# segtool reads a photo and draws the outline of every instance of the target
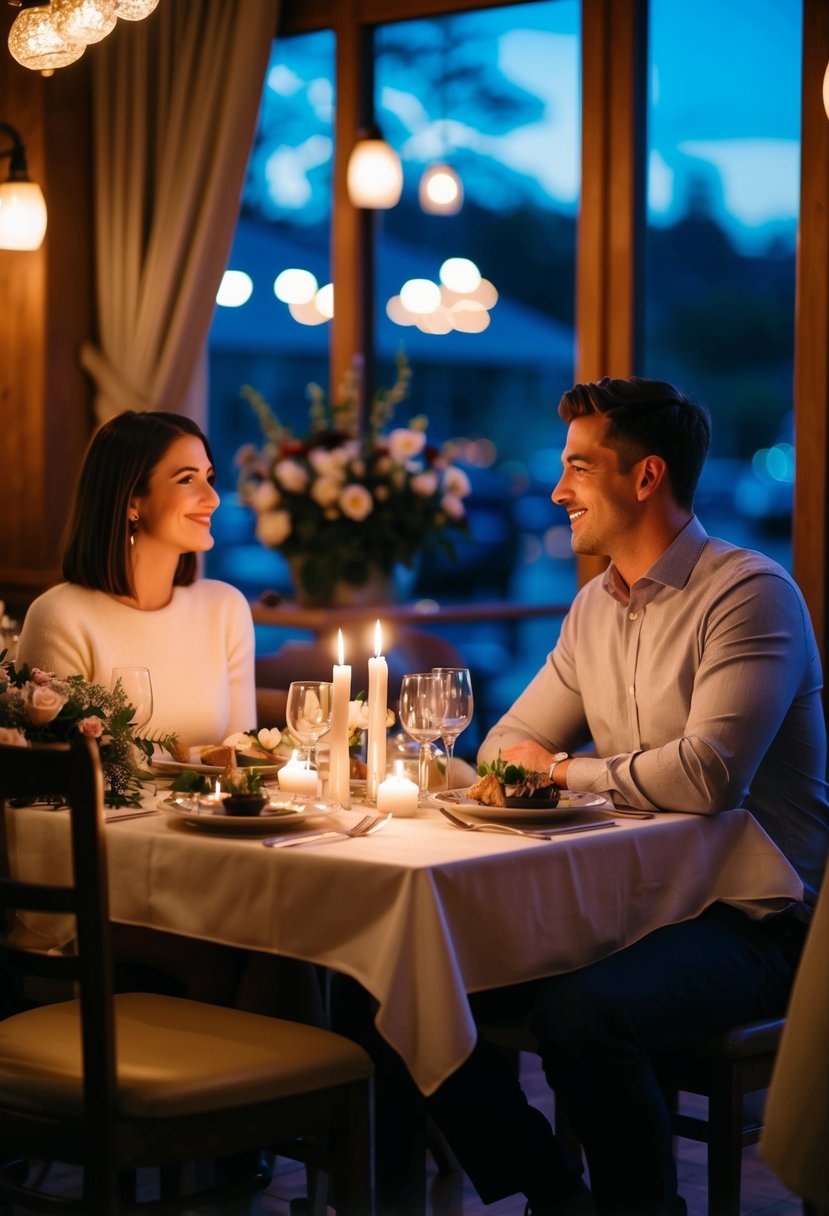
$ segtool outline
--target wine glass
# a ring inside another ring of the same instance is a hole
[[[120,685],[134,711],[131,726],[136,733],[149,723],[153,710],[153,697],[150,670],[145,667],[115,667],[111,673],[111,688],[113,692]]]
[[[429,786],[429,766],[431,755],[431,743],[441,736],[443,713],[443,691],[441,679],[431,673],[405,674],[402,679],[399,706],[400,725],[411,738],[419,743],[418,782],[421,796],[427,795]]]
[[[455,743],[458,736],[468,725],[473,715],[473,698],[471,678],[469,670],[465,668],[440,668],[432,668],[432,673],[440,680],[442,688],[442,711],[441,734],[447,757],[447,771],[446,786],[447,790],[452,788],[451,774]]]
[[[317,744],[320,738],[329,731],[331,723],[333,696],[333,683],[310,680],[292,682],[289,687],[286,709],[286,721],[291,734],[302,744],[308,768],[317,768]]]

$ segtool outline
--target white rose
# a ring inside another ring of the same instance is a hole
[[[37,685],[27,684],[25,691],[25,698],[24,705],[27,716],[34,726],[45,726],[54,719],[66,703],[68,698],[53,689],[43,685]]]
[[[356,730],[368,730],[368,705],[366,700],[355,700],[349,702],[348,723],[348,733],[351,734]]]
[[[258,516],[255,532],[258,540],[267,547],[278,547],[285,541],[292,531],[292,523],[290,514],[283,510],[264,512]]]
[[[249,496],[250,503],[257,512],[264,512],[272,509],[279,505],[280,495],[272,481],[263,481],[252,490]]]
[[[274,468],[274,475],[286,491],[293,493],[303,493],[307,487],[309,478],[307,470],[296,461],[289,459],[285,459],[278,462]]]
[[[438,490],[438,475],[434,471],[430,470],[418,474],[411,479],[411,488],[417,494],[424,497],[430,497]]]
[[[311,485],[310,495],[318,505],[324,508],[330,507],[338,500],[342,486],[341,481],[330,476],[321,476]]]
[[[371,494],[364,486],[352,483],[345,487],[339,497],[339,507],[343,514],[348,518],[355,521],[363,521],[373,510],[374,505]]]
[[[399,463],[404,463],[422,452],[426,444],[426,432],[405,428],[398,428],[391,431],[389,435],[389,451],[392,459]]]
[[[469,495],[471,491],[471,484],[467,475],[463,470],[456,466],[450,465],[445,471],[443,484],[445,492],[460,498],[463,498]]]
[[[442,497],[441,506],[443,510],[449,518],[455,521],[461,520],[465,518],[465,510],[464,505],[461,499],[455,495],[451,494],[446,494]]]

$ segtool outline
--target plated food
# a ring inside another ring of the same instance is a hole
[[[501,761],[500,754],[494,763],[478,766],[479,780],[467,789],[466,795],[469,800],[490,807],[514,807],[525,808],[542,807],[549,809],[557,806],[560,798],[559,788],[547,773],[529,770],[522,766]]]

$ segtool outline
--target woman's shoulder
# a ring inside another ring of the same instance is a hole
[[[42,616],[49,617],[57,613],[65,614],[74,610],[87,610],[92,602],[97,602],[102,596],[107,599],[102,592],[71,583],[64,582],[55,585],[44,592],[31,603],[26,615],[35,617]]]

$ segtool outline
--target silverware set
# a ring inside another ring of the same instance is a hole
[[[312,844],[371,835],[380,830],[387,824],[391,817],[390,813],[383,814],[369,813],[350,828],[341,828],[297,834],[293,833],[267,837],[263,841],[264,846],[276,848],[284,848],[308,844]]]
[[[500,832],[537,839],[547,840],[555,836],[575,832],[586,832],[615,826],[616,820],[606,819],[580,824],[571,824],[543,829],[527,829],[496,822],[473,823],[463,819],[441,806],[440,813],[456,828],[468,831]]]

